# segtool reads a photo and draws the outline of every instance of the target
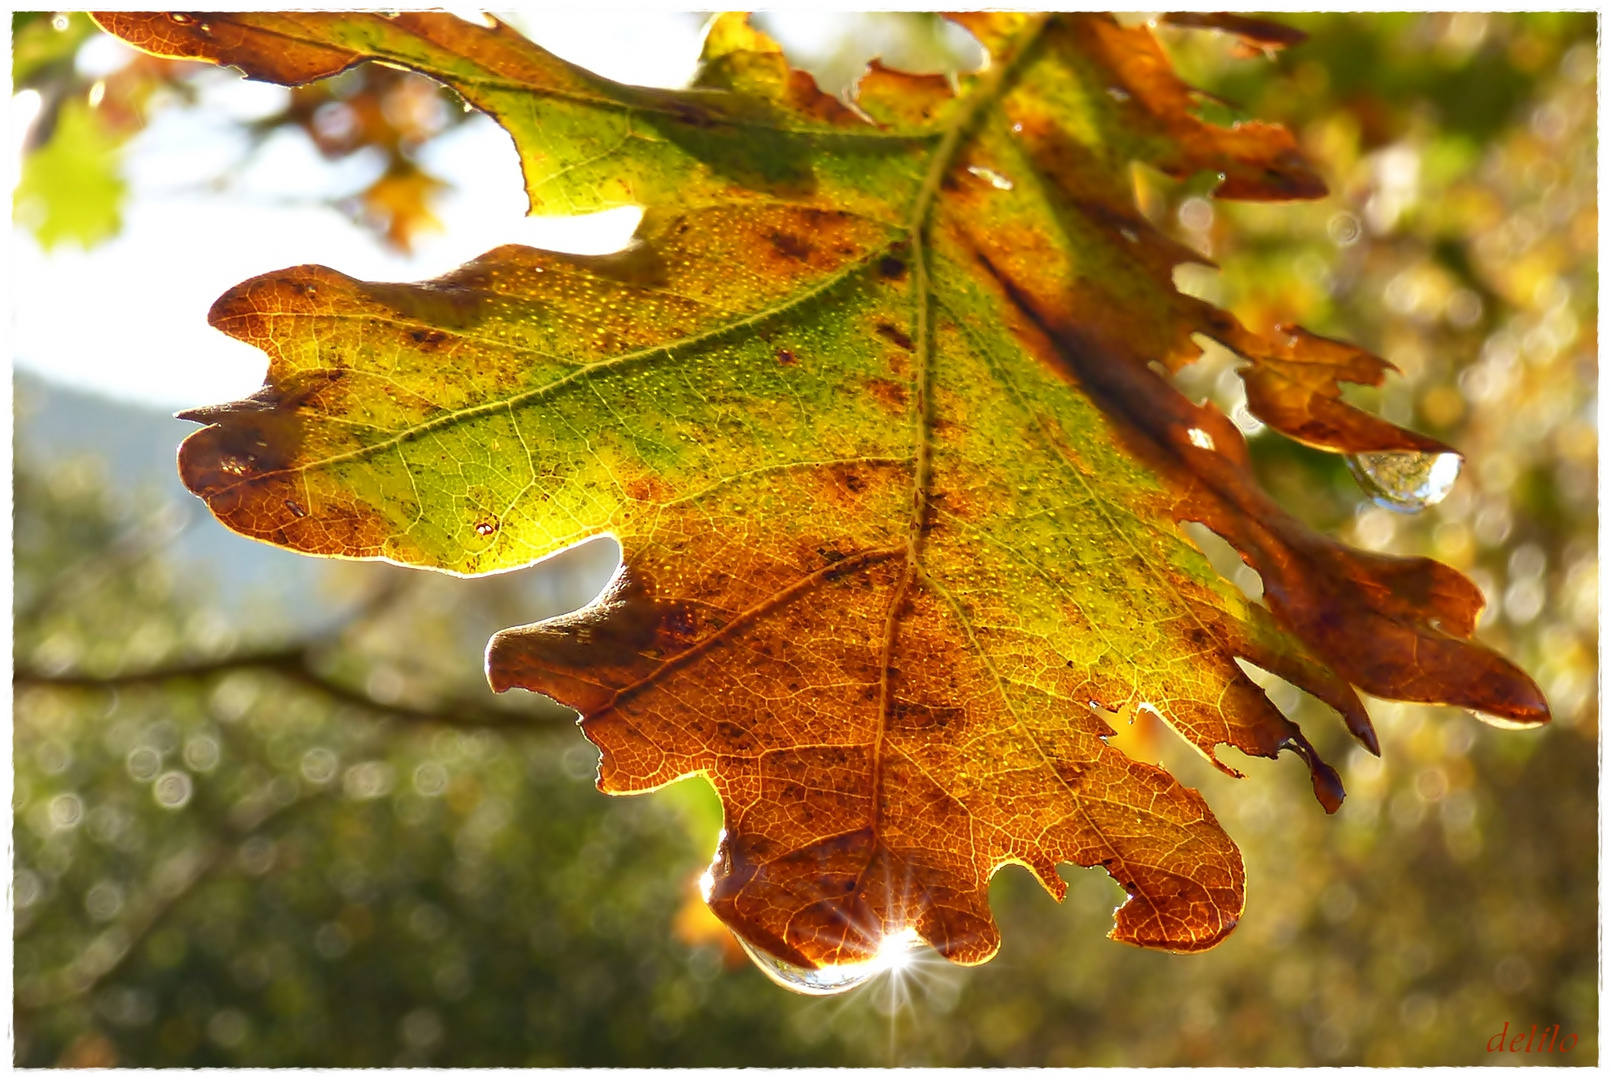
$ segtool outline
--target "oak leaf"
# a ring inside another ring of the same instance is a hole
[[[503,246],[433,282],[369,284],[314,265],[265,274],[228,291],[209,314],[214,326],[269,353],[268,383],[252,399],[184,414],[205,425],[181,447],[182,478],[231,529],[296,550],[477,574],[513,569],[605,532],[620,540],[624,567],[588,609],[496,635],[487,652],[492,685],[538,690],[580,710],[605,792],[637,792],[703,773],[721,795],[726,826],[706,884],[711,909],[755,951],[803,972],[868,960],[886,938],[911,930],[954,961],[980,963],[998,948],[986,883],[1005,863],[1025,864],[1060,898],[1059,862],[1103,867],[1128,891],[1112,936],[1141,945],[1190,952],[1220,942],[1243,912],[1243,862],[1199,793],[1107,744],[1115,711],[1148,707],[1223,769],[1215,748],[1303,756],[1328,811],[1342,801],[1341,781],[1238,663],[1272,671],[1328,703],[1372,752],[1377,742],[1354,687],[1388,698],[1457,704],[1523,724],[1547,720],[1545,701],[1528,676],[1469,638],[1483,599],[1473,584],[1440,563],[1360,552],[1310,531],[1255,485],[1242,433],[1211,405],[1193,405],[1166,378],[1201,354],[1194,334],[1216,339],[1245,357],[1250,406],[1268,425],[1315,447],[1376,455],[1450,451],[1345,404],[1339,382],[1380,382],[1386,362],[1291,327],[1267,337],[1172,287],[1173,267],[1202,258],[1161,235],[1135,208],[1130,170],[1137,161],[1174,176],[1218,172],[1221,197],[1312,198],[1325,190],[1283,128],[1206,124],[1147,28],[1091,15],[958,15],[988,50],[989,68],[957,82],[872,67],[849,102],[827,96],[740,16],[713,22],[698,83],[684,92],[624,87],[563,62],[502,25],[413,12],[97,16],[102,25],[143,49],[235,65],[254,78],[299,83],[374,59],[435,77],[504,125],[519,150],[533,212],[570,214],[632,204],[647,210],[631,248],[602,258]],[[1227,539],[1264,581],[1262,605],[1223,582],[1181,533],[1196,521]],[[1208,21],[1269,45],[1285,39],[1246,23]]]

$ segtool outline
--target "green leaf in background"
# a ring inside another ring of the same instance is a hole
[[[41,149],[25,158],[14,200],[15,221],[30,229],[46,250],[69,241],[88,248],[117,234],[121,226],[121,205],[127,189],[119,170],[123,140],[103,121],[101,113],[84,100],[74,99],[63,102],[51,140]]]

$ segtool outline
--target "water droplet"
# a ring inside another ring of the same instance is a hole
[[[1543,721],[1533,722],[1521,721],[1472,709],[1467,711],[1475,718],[1497,729],[1513,731],[1529,730],[1539,727]]]
[[[498,524],[492,521],[484,520],[476,523],[474,527],[476,532],[482,536],[488,536],[498,530]]]
[[[733,935],[762,972],[779,985],[801,994],[816,996],[828,996],[847,992],[864,984],[877,975],[906,966],[912,949],[921,941],[914,928],[908,928],[884,938],[876,955],[867,961],[809,969],[775,957],[737,935]]]
[[[1107,87],[1106,93],[1114,100],[1120,102],[1125,102],[1130,100],[1131,96],[1128,92],[1117,86]]]
[[[68,16],[63,13],[58,13],[53,16],[51,22],[52,28],[58,32],[64,32],[68,30],[71,24]]]
[[[1119,231],[1122,237],[1129,243],[1134,244],[1139,242],[1139,235],[1133,230],[1127,227],[1121,227]]]
[[[297,503],[291,500],[285,500],[285,505],[295,518],[302,518],[306,516],[306,511],[300,507]]]
[[[1363,490],[1380,506],[1401,513],[1414,513],[1441,502],[1452,488],[1460,472],[1461,457],[1451,452],[1433,453],[1410,451],[1381,451],[1349,455],[1346,459],[1350,470]]]
[[[995,170],[979,166],[969,166],[967,171],[976,176],[986,181],[999,190],[1013,190],[1014,186],[1012,181]]]
[[[180,25],[187,25],[194,21],[191,16],[181,13],[170,13],[168,17],[174,23]]]
[[[1192,445],[1203,450],[1213,451],[1217,448],[1211,435],[1203,429],[1193,427],[1188,430],[1187,435]]]
[[[153,785],[153,795],[159,805],[171,809],[183,807],[191,798],[193,791],[192,780],[187,773],[175,770],[162,774]]]

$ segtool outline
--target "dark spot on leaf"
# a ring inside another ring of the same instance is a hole
[[[878,267],[880,275],[887,279],[894,280],[902,278],[906,273],[907,267],[905,262],[901,259],[892,255],[884,256],[879,262]]]
[[[908,390],[906,386],[886,379],[873,378],[866,381],[865,385],[871,394],[882,404],[892,409],[904,411],[908,401]]]
[[[905,350],[910,351],[915,347],[911,338],[904,332],[889,322],[879,322],[876,327],[878,333],[898,346]]]
[[[840,467],[838,479],[843,487],[854,494],[858,494],[867,488],[867,481],[860,473],[849,467]]]
[[[786,366],[792,366],[798,363],[796,355],[792,350],[786,349],[779,349],[776,354],[776,358],[779,363]]]
[[[789,258],[799,261],[806,261],[814,249],[813,245],[801,238],[782,231],[774,231],[767,237],[773,246],[782,254]]]
[[[656,476],[648,475],[631,479],[624,485],[627,497],[635,501],[666,501],[671,497],[672,487]]]

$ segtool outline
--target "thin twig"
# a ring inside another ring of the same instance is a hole
[[[527,711],[494,709],[464,700],[451,700],[429,707],[382,701],[317,669],[308,646],[300,644],[288,647],[239,653],[205,660],[186,661],[140,671],[95,675],[80,672],[48,673],[19,669],[13,674],[14,687],[109,689],[215,677],[235,671],[265,670],[337,701],[389,718],[415,722],[475,727],[508,727],[523,724],[574,723],[574,712],[555,704]]]

